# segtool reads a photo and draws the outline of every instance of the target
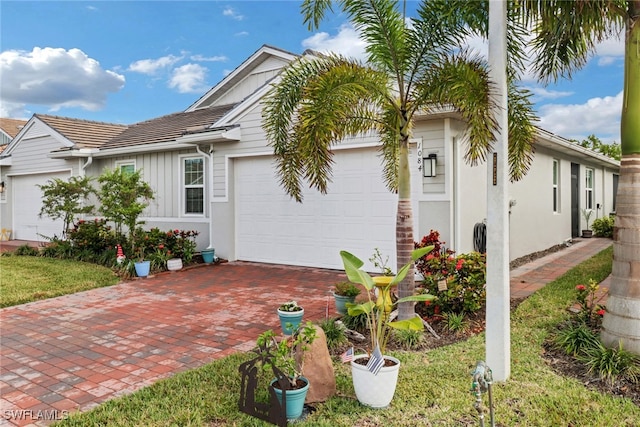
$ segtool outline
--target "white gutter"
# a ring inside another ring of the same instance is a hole
[[[177,139],[176,142],[184,144],[201,144],[217,142],[239,142],[241,139],[241,128],[239,126],[229,129],[221,129],[189,134],[183,136]]]

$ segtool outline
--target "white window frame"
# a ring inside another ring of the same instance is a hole
[[[194,217],[204,217],[206,212],[206,193],[205,189],[206,179],[206,160],[204,156],[196,156],[191,155],[187,156],[180,156],[181,196],[180,195],[181,204],[181,212],[183,216]],[[186,160],[200,160],[202,163],[202,175],[201,184],[187,184],[185,179],[186,167]],[[202,188],[202,212],[187,212],[187,189]]]
[[[594,190],[595,170],[591,168],[586,168],[585,173],[585,209],[594,209]]]
[[[560,213],[560,188],[559,184],[560,180],[560,161],[557,159],[553,159],[552,172],[552,185],[553,197],[552,201],[553,205],[553,213]]]
[[[134,172],[137,170],[135,158],[130,160],[119,160],[115,162],[115,164],[116,168],[122,172],[124,172],[122,168],[129,166],[133,166],[133,170]]]

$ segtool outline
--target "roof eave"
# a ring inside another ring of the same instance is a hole
[[[187,134],[177,139],[176,142],[192,145],[226,142],[239,142],[241,139],[241,130],[240,126],[229,129],[216,129],[204,132]]]
[[[538,127],[537,130],[538,137],[536,143],[547,148],[564,153],[595,164],[613,169],[619,169],[621,165],[619,161],[588,149],[543,129]]]

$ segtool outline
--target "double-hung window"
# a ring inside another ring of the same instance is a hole
[[[585,209],[593,209],[594,203],[594,170],[587,168],[585,175]]]
[[[560,212],[559,195],[559,160],[553,158],[553,180],[552,184],[553,196],[553,212],[556,213]]]
[[[204,158],[200,157],[186,157],[182,159],[183,181],[183,198],[184,214],[189,215],[200,215],[204,214],[204,184],[205,180],[204,171]]]

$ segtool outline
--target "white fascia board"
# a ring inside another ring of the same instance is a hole
[[[222,129],[214,131],[190,134],[185,135],[177,139],[176,142],[183,144],[202,144],[218,142],[239,142],[241,139],[241,129],[239,126],[231,129]]]
[[[565,152],[568,151],[573,152],[578,157],[586,157],[597,163],[611,168],[618,169],[620,166],[620,162],[602,154],[593,151],[556,135],[550,132],[540,128],[537,128],[537,135],[542,141],[542,145],[552,149],[557,149],[562,148]]]
[[[16,137],[11,140],[8,145],[3,152],[2,155],[9,156],[15,148],[21,141],[23,137],[27,132],[34,124],[35,117],[32,117],[27,123],[19,132]]]
[[[208,99],[212,96],[227,84],[239,78],[239,76],[247,70],[252,68],[255,61],[261,56],[266,55],[270,55],[288,60],[290,62],[299,57],[297,55],[288,53],[287,52],[264,45],[255,52],[235,69],[225,77],[217,84],[184,111],[189,112],[203,107],[200,106],[201,101]]]
[[[118,155],[127,155],[143,153],[158,152],[182,149],[189,149],[194,148],[190,145],[176,142],[177,141],[170,141],[168,142],[144,144],[126,147],[99,150],[93,157],[110,157]]]
[[[5,157],[1,157],[0,160],[0,166],[11,166],[12,164],[12,158],[11,156],[7,156]]]
[[[275,80],[264,85],[263,86],[241,102],[238,106],[230,111],[215,124],[215,127],[226,126],[232,125],[237,119],[248,111],[261,101],[261,100],[271,88],[272,84],[276,81]]]

